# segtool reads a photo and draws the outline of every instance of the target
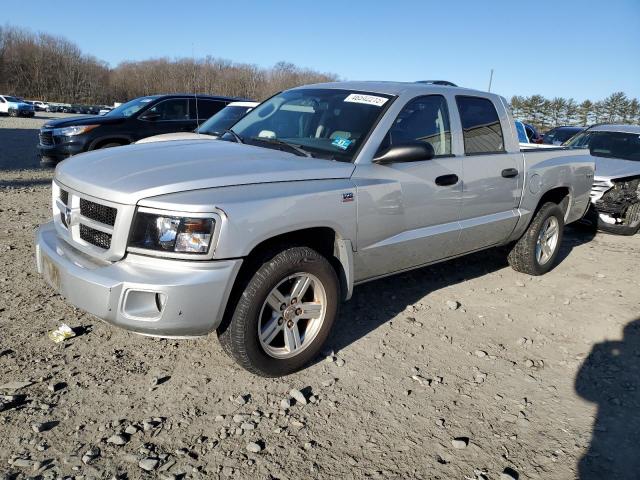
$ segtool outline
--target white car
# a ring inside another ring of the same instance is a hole
[[[230,102],[227,106],[211,117],[193,132],[180,132],[157,135],[142,139],[136,142],[137,144],[178,140],[186,140],[201,139],[214,140],[220,137],[228,129],[232,126],[245,114],[259,104],[258,102],[244,101]]]
[[[46,103],[41,101],[31,101],[31,102],[34,107],[36,111],[48,111],[49,107],[50,106]]]

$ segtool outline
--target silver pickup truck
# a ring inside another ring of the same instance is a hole
[[[279,93],[252,110],[218,141],[194,140],[154,143],[87,152],[58,165],[52,185],[53,220],[39,228],[37,235],[37,266],[50,284],[73,304],[110,323],[142,334],[167,337],[201,336],[216,331],[223,348],[243,367],[262,376],[284,375],[304,366],[318,354],[336,319],[340,302],[350,298],[354,285],[499,245],[511,245],[509,263],[518,271],[537,276],[550,270],[556,260],[565,224],[581,219],[588,206],[595,165],[588,151],[554,149],[521,152],[507,102],[500,96],[451,86],[380,82],[344,82],[304,86]]]

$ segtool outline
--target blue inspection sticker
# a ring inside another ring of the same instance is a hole
[[[352,140],[346,138],[340,137],[334,137],[336,138],[332,141],[332,145],[333,145],[343,150],[345,150],[351,145],[352,141]]]

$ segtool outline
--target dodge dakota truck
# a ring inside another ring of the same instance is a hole
[[[340,82],[300,87],[278,93],[248,113],[217,141],[169,141],[87,152],[58,164],[52,185],[53,219],[39,228],[36,243],[37,267],[49,284],[74,305],[110,323],[144,335],[186,338],[216,332],[225,351],[245,369],[264,376],[281,376],[302,368],[319,353],[338,314],[339,303],[350,298],[355,285],[492,247],[510,245],[508,261],[515,270],[536,276],[549,271],[556,261],[565,225],[580,219],[588,207],[595,165],[588,151],[557,149],[521,151],[507,100],[497,95],[450,86],[414,83],[370,82]]]

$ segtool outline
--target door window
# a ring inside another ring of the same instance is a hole
[[[157,120],[162,121],[169,121],[188,120],[189,118],[188,99],[170,99],[161,102],[151,108],[144,113],[144,117],[158,115]]]
[[[407,103],[399,113],[393,125],[385,137],[380,147],[379,151],[385,150],[391,146],[416,141],[421,141],[431,144],[436,156],[442,156],[451,155],[451,139],[450,126],[447,103],[444,97],[440,95],[429,95],[415,98]]]
[[[476,154],[499,153],[504,153],[504,144],[503,135],[498,115],[494,105],[489,99],[479,97],[463,96],[457,96],[456,100],[462,124],[465,154],[470,155]]]

